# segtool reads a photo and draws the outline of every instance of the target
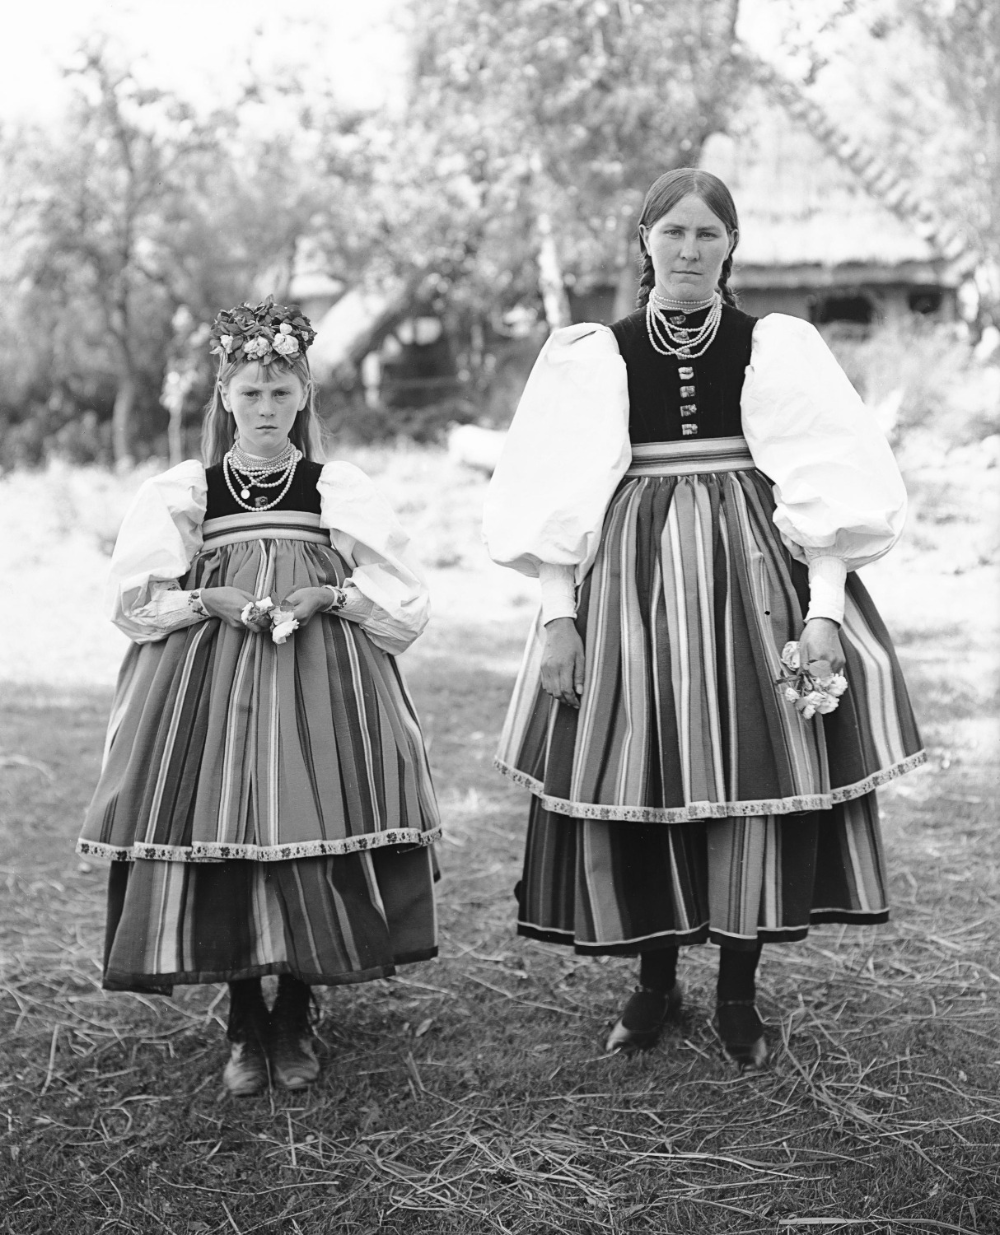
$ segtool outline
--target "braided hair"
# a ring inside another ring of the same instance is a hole
[[[711,173],[694,168],[679,168],[664,174],[655,181],[646,194],[639,220],[639,242],[641,258],[640,280],[636,303],[638,308],[644,308],[655,284],[655,274],[651,257],[646,248],[642,235],[642,229],[651,227],[681,200],[691,194],[699,197],[724,225],[730,238],[738,233],[739,225],[735,204],[727,187],[722,180]],[[728,283],[733,267],[732,250],[722,264],[718,284],[724,303],[736,307],[738,299]]]
[[[644,308],[655,284],[655,273],[651,256],[646,250],[640,235],[641,264],[640,279],[636,302],[638,308]]]

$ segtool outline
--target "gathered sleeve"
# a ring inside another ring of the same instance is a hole
[[[845,574],[884,556],[900,537],[908,504],[903,482],[887,441],[872,412],[865,405],[815,327],[800,319],[775,313],[760,320],[754,328],[751,357],[742,392],[742,427],[756,465],[772,482],[776,507],[773,520],[788,551],[809,567],[811,599],[806,618],[823,616],[842,621]]]
[[[326,463],[316,486],[321,498],[321,524],[329,530],[332,545],[354,569],[345,584],[349,593],[349,608],[340,615],[357,622],[377,646],[392,654],[400,654],[419,636],[429,620],[429,598],[427,588],[411,555],[408,537],[387,501],[361,469],[344,461]],[[355,590],[364,600],[350,599]]]
[[[488,489],[484,510],[483,537],[492,560],[528,575],[542,577],[543,594],[553,598],[544,617],[563,615],[554,611],[570,603],[564,599],[583,578],[596,557],[605,511],[632,458],[628,429],[629,406],[626,369],[612,332],[604,326],[586,322],[556,330],[545,344],[530,374]]]
[[[186,573],[202,545],[202,532],[207,500],[207,485],[203,465],[190,459],[142,483],[125,516],[113,552],[106,596],[110,619],[135,643],[161,640],[174,630],[205,619],[206,615],[195,594],[181,591],[177,583]]]

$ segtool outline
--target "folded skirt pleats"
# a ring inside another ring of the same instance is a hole
[[[343,984],[390,976],[397,965],[432,958],[437,952],[432,851],[426,847],[382,848],[354,854],[270,862],[232,860],[216,863],[190,863],[149,860],[113,863],[109,882],[104,984],[108,988],[168,993],[172,985],[234,980],[287,972],[311,984]]]
[[[356,623],[319,614],[284,643],[212,619],[174,632],[161,641],[131,646],[119,674],[102,774],[85,822],[79,850],[112,859],[108,984],[134,984],[144,973],[161,985],[269,972],[293,972],[312,981],[348,981],[389,972],[393,963],[426,955],[433,947],[432,864],[428,849],[441,829],[418,718],[394,657],[379,649]],[[315,543],[276,538],[232,543],[199,555],[184,587],[231,586],[280,599],[297,588],[341,583],[350,570],[334,549]],[[413,905],[413,930],[393,907]]]
[[[668,825],[578,819],[546,811],[536,796],[532,798],[523,877],[518,887],[518,932],[530,938],[573,945],[582,954],[631,954],[660,947],[712,942],[735,948],[753,948],[759,941],[776,943],[803,939],[812,923],[876,924],[888,920],[885,867],[874,791],[828,810],[799,816],[745,816]]]
[[[722,472],[625,478],[608,508],[597,560],[579,589],[577,622],[586,650],[586,680],[579,710],[555,703],[541,688],[542,629],[538,624],[530,637],[500,742],[496,766],[534,794],[521,899],[521,932],[599,950],[635,950],[642,939],[691,942],[710,937],[752,947],[758,938],[797,938],[812,921],[881,921],[886,915],[884,868],[873,789],[924,761],[920,738],[890,638],[861,581],[850,573],[842,635],[849,688],[834,713],[805,720],[778,688],[782,648],[800,635],[808,594],[807,568],[792,557],[776,532],[770,482],[754,468]]]

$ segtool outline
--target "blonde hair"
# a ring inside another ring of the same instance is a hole
[[[307,357],[303,354],[293,358],[275,357],[267,367],[254,360],[220,361],[212,396],[205,408],[202,431],[201,450],[203,463],[207,467],[220,463],[236,438],[235,420],[222,403],[222,393],[240,370],[250,365],[256,365],[261,374],[291,374],[297,377],[307,392],[306,404],[298,413],[289,432],[289,439],[303,454],[305,458],[322,462],[325,456],[322,437],[322,428],[315,409],[315,387]]]

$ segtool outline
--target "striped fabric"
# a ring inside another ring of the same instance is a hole
[[[159,861],[114,862],[109,885],[104,987],[169,993],[173,985],[231,980],[287,972],[310,984],[344,984],[391,976],[396,965],[428,959],[436,954],[436,928],[432,876],[433,850],[422,848],[383,848],[350,855],[264,863],[237,860],[200,864]]]
[[[555,703],[540,687],[541,627],[532,632],[502,734],[496,766],[535,794],[521,900],[521,932],[601,951],[634,950],[649,938],[690,943],[708,936],[736,940],[795,938],[813,920],[876,921],[885,919],[884,873],[873,788],[924,761],[920,740],[889,636],[857,575],[849,574],[842,637],[850,687],[835,713],[805,722],[775,687],[783,644],[799,637],[808,596],[807,571],[785,550],[774,528],[771,483],[751,466],[742,438],[636,447],[634,465],[609,504],[596,563],[580,588],[577,624],[585,643],[587,672],[579,711]],[[827,864],[828,889],[819,879],[819,854]]]
[[[688,820],[825,810],[868,791],[923,761],[920,740],[888,634],[857,575],[849,575],[847,604],[842,631],[850,688],[836,713],[805,722],[775,687],[783,644],[799,637],[808,591],[806,571],[781,545],[771,521],[773,502],[767,478],[749,470],[625,478],[608,508],[598,559],[580,590],[578,623],[587,651],[587,677],[579,711],[554,704],[540,687],[541,630],[532,632],[501,737],[496,766],[540,796],[546,809],[576,817],[671,823]]]
[[[650,947],[713,942],[736,948],[753,948],[758,940],[775,943],[803,939],[812,923],[833,922],[871,924],[888,920],[886,878],[874,791],[826,811],[792,816],[739,817],[668,825],[575,819],[546,811],[536,796],[532,798],[523,878],[518,888],[518,933],[542,941],[573,945],[579,953],[632,955]]]
[[[131,645],[119,675],[101,778],[86,818],[78,852],[112,858],[104,982],[109,989],[169,991],[173,984],[231,980],[268,973],[291,973],[310,983],[355,982],[392,974],[395,965],[436,955],[432,842],[440,833],[437,807],[417,717],[394,658],[375,646],[359,626],[334,616],[317,615],[285,643],[211,619],[175,632],[160,642]],[[182,585],[186,589],[233,585],[255,596],[283,597],[298,588],[342,583],[349,571],[311,513],[267,512],[205,521],[205,545]]]
[[[280,646],[267,637],[211,620],[177,631],[161,642],[133,646],[127,654],[118,681],[102,775],[84,825],[79,851],[118,859],[213,860],[236,858],[272,861],[350,853],[387,845],[430,843],[439,832],[438,814],[417,717],[393,657],[376,648],[356,624],[320,614]],[[262,529],[260,538],[206,548],[193,564],[185,589],[231,585],[257,596],[283,597],[297,588],[342,582],[348,570],[332,548],[288,536],[281,525]]]
[[[275,538],[298,540],[330,546],[329,530],[323,528],[320,515],[311,512],[274,510],[258,513],[240,514],[207,519],[202,524],[203,548],[218,548],[225,545],[262,539]]]

